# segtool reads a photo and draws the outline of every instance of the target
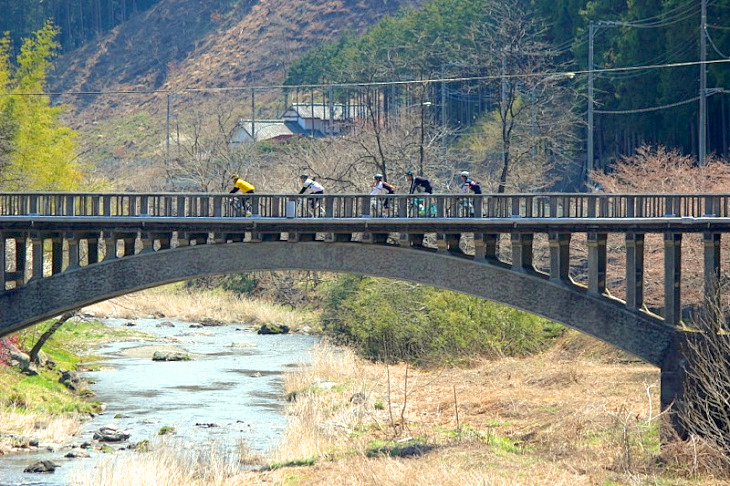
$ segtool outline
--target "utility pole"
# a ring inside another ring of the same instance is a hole
[[[251,108],[252,112],[251,123],[251,133],[252,141],[256,143],[255,126],[255,120],[256,116],[255,107],[255,89],[251,87]]]
[[[704,166],[706,162],[707,117],[707,110],[706,95],[707,97],[706,60],[707,55],[706,48],[706,14],[707,0],[701,0],[701,7],[700,52],[700,77],[699,100],[699,114],[698,118],[699,122],[698,131],[698,161],[700,166]]]
[[[171,181],[170,166],[170,126],[171,104],[171,93],[169,92],[167,93],[166,114],[166,148],[165,163],[165,167],[167,182],[167,188],[171,187],[172,179]]]
[[[593,76],[594,62],[594,42],[595,26],[593,22],[589,23],[589,40],[588,63],[588,85],[587,92],[588,96],[587,117],[587,151],[586,170],[585,179],[587,183],[590,179],[590,174],[593,170],[594,154],[594,121],[593,119],[594,115],[593,111],[594,107],[594,80]]]

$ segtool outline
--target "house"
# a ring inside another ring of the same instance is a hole
[[[294,103],[282,114],[282,119],[291,123],[296,123],[307,135],[318,137],[323,137],[337,135],[347,130],[357,118],[363,118],[365,113],[363,105],[323,104],[300,104]]]
[[[240,120],[232,131],[230,139],[230,144],[235,146],[256,141],[263,141],[267,140],[280,141],[286,140],[301,133],[295,126],[293,130],[287,123],[282,120]]]
[[[278,120],[240,120],[231,132],[230,144],[234,146],[241,144],[268,140],[281,141],[297,136],[320,138],[330,136],[339,135],[346,132],[358,118],[364,118],[365,110],[362,105],[324,104],[300,104],[296,103],[291,105]]]

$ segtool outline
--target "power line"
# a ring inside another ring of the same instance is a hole
[[[628,110],[595,110],[594,113],[601,114],[630,114],[643,113],[655,111],[672,108],[686,104],[692,103],[697,101],[700,99],[700,95],[691,99],[689,99],[670,104],[638,109]],[[725,91],[717,91],[713,92],[707,94],[711,96]]]
[[[176,94],[210,92],[209,93],[221,92],[280,89],[291,90],[338,88],[355,88],[426,85],[432,84],[477,81],[495,81],[505,79],[537,79],[551,77],[563,77],[567,79],[589,74],[589,70],[573,70],[567,71],[518,74],[502,74],[448,78],[431,78],[420,80],[383,81],[367,82],[349,82],[324,84],[274,85],[263,85],[216,87],[188,87],[176,89],[126,90],[90,91],[23,92],[18,93],[8,92],[0,92],[0,96],[91,96],[120,95],[161,94]],[[646,70],[669,69],[702,65],[703,61],[687,61],[683,62],[608,68],[593,70],[593,73],[628,73]],[[725,64],[730,63],[730,59],[706,60],[705,65]]]
[[[709,32],[705,32],[707,40],[711,43],[710,44],[713,48],[717,54],[724,58],[729,58],[730,56],[728,56],[724,54],[719,50],[709,34]]]

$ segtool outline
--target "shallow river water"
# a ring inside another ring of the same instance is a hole
[[[318,338],[306,335],[260,335],[231,326],[191,328],[190,324],[167,320],[139,319],[135,320],[107,320],[109,326],[123,326],[132,321],[135,329],[160,337],[142,342],[117,342],[106,345],[93,353],[103,357],[102,370],[84,375],[95,382],[91,387],[99,400],[107,404],[106,411],[84,424],[82,433],[71,442],[77,444],[91,440],[94,432],[104,425],[113,424],[131,433],[130,442],[155,439],[162,426],[175,427],[174,441],[181,447],[210,447],[210,442],[232,452],[243,439],[252,450],[263,452],[275,446],[286,425],[281,375],[288,368],[308,363],[309,352]],[[54,452],[32,452],[0,457],[0,486],[38,485],[55,486],[68,484],[67,479],[72,471],[94,466],[95,461],[109,455],[93,451],[88,459],[64,459],[68,449],[59,448]],[[191,361],[153,362],[151,356],[154,349],[159,346],[180,348],[194,357]],[[60,465],[53,474],[22,473],[27,464],[47,458]],[[171,322],[175,327],[160,327],[162,322]],[[124,445],[110,443],[116,449]]]

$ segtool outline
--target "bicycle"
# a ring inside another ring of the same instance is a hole
[[[250,199],[245,197],[237,196],[232,196],[229,202],[233,212],[232,216],[243,217],[252,217],[252,205]]]

